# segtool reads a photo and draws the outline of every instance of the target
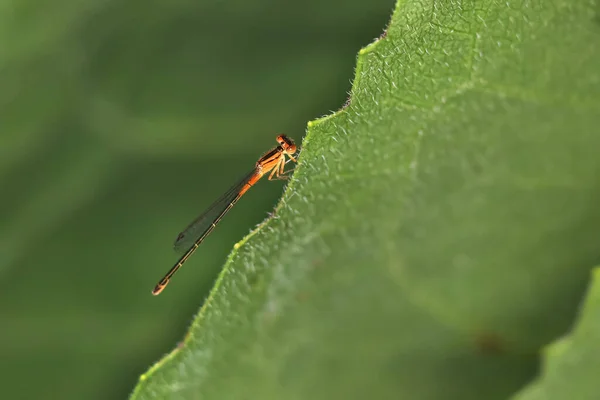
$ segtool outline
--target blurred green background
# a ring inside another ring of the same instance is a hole
[[[275,133],[285,132],[300,142],[307,122],[342,106],[352,79],[357,51],[382,33],[395,2],[391,0],[302,1],[297,4],[272,0],[249,1],[58,1],[47,3],[14,0],[3,2],[0,17],[0,273],[3,289],[0,293],[0,379],[3,399],[114,399],[127,397],[141,374],[182,339],[194,313],[198,310],[233,245],[268,215],[282,191],[282,183],[262,183],[240,202],[159,298],[149,292],[177,258],[171,243],[182,228],[251,167],[261,153],[275,145]]]

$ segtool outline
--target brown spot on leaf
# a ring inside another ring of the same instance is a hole
[[[494,333],[490,332],[479,332],[475,337],[475,344],[477,348],[482,354],[487,355],[496,355],[504,353],[506,350],[505,342],[500,336]]]

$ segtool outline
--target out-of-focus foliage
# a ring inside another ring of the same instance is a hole
[[[276,132],[285,132],[300,140],[307,121],[339,107],[347,97],[357,50],[382,32],[394,1],[308,1],[296,4],[272,0],[242,1],[59,1],[8,0],[0,5],[0,281],[0,379],[3,399],[113,399],[126,397],[142,372],[181,339],[192,316],[200,305],[233,244],[270,211],[283,186],[261,183],[236,208],[159,299],[152,296],[149,290],[177,258],[170,247],[177,232],[227,187],[247,171],[263,151],[273,146]]]
[[[546,344],[569,331],[591,270],[600,260],[600,130],[600,26],[596,1],[400,0],[385,38],[361,51],[349,106],[339,113],[310,124],[297,169],[277,213],[234,252],[181,347],[144,375],[132,398],[136,400],[172,399],[506,399],[536,378],[538,353]],[[571,398],[582,398],[574,386]]]
[[[598,398],[600,391],[598,387],[598,372],[600,368],[600,345],[598,344],[600,336],[600,282],[600,268],[595,268],[592,281],[576,324],[572,332],[549,346],[545,349],[541,375],[538,379],[516,396],[512,400],[560,400],[574,398],[585,400],[593,400]]]

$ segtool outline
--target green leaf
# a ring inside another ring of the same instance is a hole
[[[0,278],[0,340],[2,399],[37,399],[46,398],[99,400],[124,398],[149,364],[174,345],[213,284],[232,244],[265,216],[281,193],[283,182],[265,184],[248,194],[203,246],[201,254],[173,289],[157,300],[149,291],[175,258],[171,242],[183,226],[250,167],[263,150],[272,145],[277,131],[299,138],[308,120],[341,104],[350,86],[356,50],[379,34],[394,0],[345,0],[346,8],[318,0],[307,0],[299,4],[269,0],[189,1],[85,1],[59,0],[43,4],[36,0],[7,0],[0,5]]]
[[[600,133],[600,26],[596,1],[429,1],[399,1],[384,38],[361,50],[349,104],[338,113],[310,123],[298,166],[274,217],[237,245],[183,344],[141,377],[132,399],[242,399],[367,399],[505,399],[536,376],[537,350],[569,328],[591,266],[598,262],[600,226]]]
[[[546,400],[575,398],[583,400],[590,399],[598,399],[600,395],[600,389],[597,383],[598,372],[600,368],[600,320],[598,316],[600,312],[600,268],[596,268],[593,273],[593,279],[573,332],[551,344],[545,350],[541,377],[516,396],[513,400],[532,400],[541,399]]]

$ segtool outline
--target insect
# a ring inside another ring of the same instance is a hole
[[[227,213],[251,187],[259,181],[262,177],[270,172],[268,179],[287,179],[288,175],[284,169],[286,163],[290,160],[296,162],[294,155],[297,151],[297,147],[292,139],[282,134],[276,137],[278,145],[263,155],[256,163],[253,169],[219,198],[203,213],[185,228],[177,237],[175,243],[175,249],[181,249],[190,246],[181,257],[153,289],[152,294],[157,295],[161,293],[174,275],[196,250],[204,240],[208,236]]]

